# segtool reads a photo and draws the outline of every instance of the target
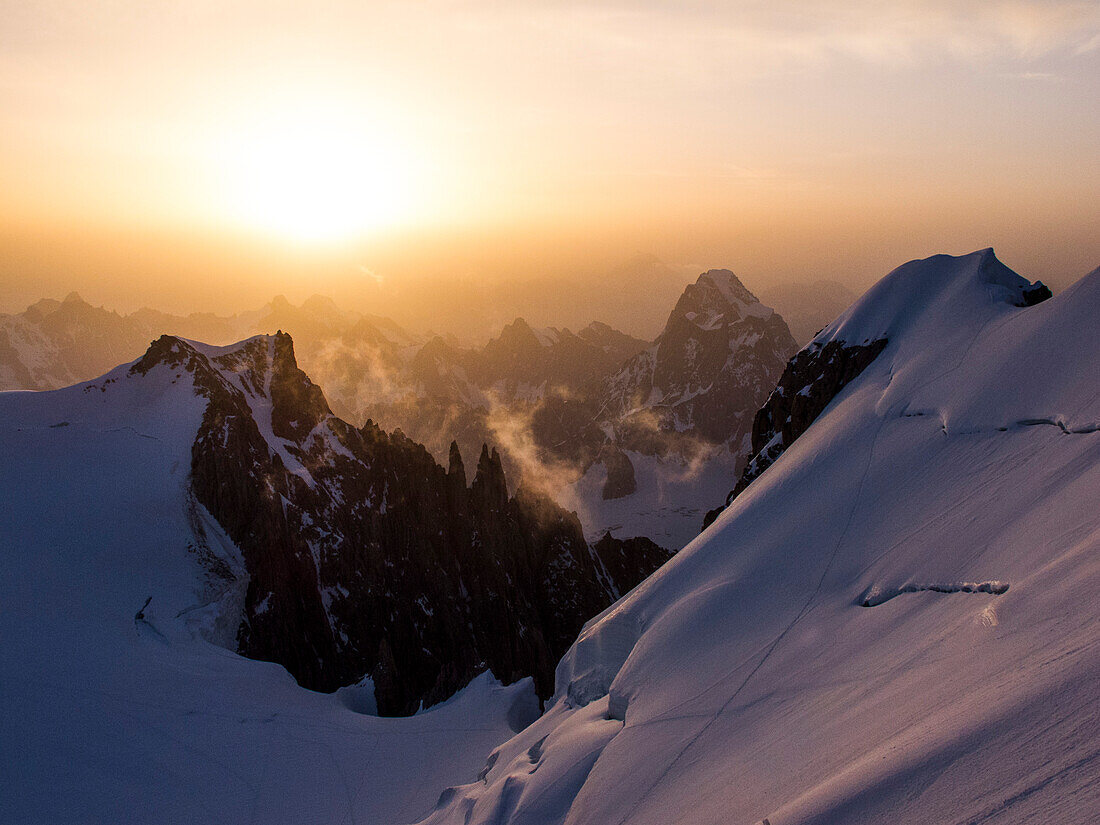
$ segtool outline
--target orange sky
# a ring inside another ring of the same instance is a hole
[[[656,254],[676,273],[725,265],[752,282],[832,277],[860,288],[907,258],[990,246],[1023,274],[1065,284],[1100,263],[1100,117],[1100,3],[1063,0],[628,3],[624,2],[26,2],[0,2],[0,311],[16,310],[38,297],[78,289],[91,301],[129,310],[146,303],[172,310],[238,310],[282,292],[298,300],[315,291],[369,304],[372,284],[444,279],[481,281],[598,278],[637,253]]]

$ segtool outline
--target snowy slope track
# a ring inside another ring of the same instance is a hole
[[[660,825],[858,823],[1088,822],[1100,806],[1100,714],[1100,604],[1100,439],[1091,434],[1100,416],[1100,270],[1058,296],[1035,304],[1036,289],[986,251],[911,262],[893,271],[816,338],[811,347],[886,341],[872,360],[693,543],[589,625],[557,668],[556,696],[543,718],[497,749],[480,782],[451,790],[425,822],[434,825]],[[972,594],[966,597],[893,597],[927,591]],[[530,749],[538,743],[539,768],[531,774]]]

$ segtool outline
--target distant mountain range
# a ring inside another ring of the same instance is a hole
[[[161,333],[220,345],[281,330],[293,336],[298,362],[322,386],[335,414],[358,425],[368,421],[425,445],[438,461],[448,462],[452,440],[467,461],[479,455],[483,444],[497,447],[508,478],[548,494],[579,515],[588,534],[646,535],[665,546],[680,547],[698,531],[705,511],[699,490],[733,482],[748,458],[752,417],[774,385],[796,344],[781,316],[758,301],[730,271],[712,269],[683,291],[656,340],[642,341],[597,321],[576,332],[557,328],[538,329],[517,318],[481,347],[464,347],[452,338],[409,332],[387,318],[346,311],[326,297],[315,296],[296,307],[280,295],[259,310],[232,316],[205,314],[175,316],[146,308],[126,316],[87,304],[75,292],[62,301],[43,299],[17,315],[0,316],[0,388],[51,389],[89,379],[137,356]],[[833,291],[843,301],[843,288],[818,284],[804,306],[831,307],[820,296]],[[783,293],[793,307],[802,293],[792,287]]]

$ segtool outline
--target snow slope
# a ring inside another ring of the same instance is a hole
[[[205,403],[188,385],[191,376],[159,365],[144,376],[128,376],[128,364],[91,383],[44,393],[0,392],[0,649],[0,821],[26,823],[270,823],[405,823],[429,812],[442,785],[474,779],[485,752],[538,713],[529,679],[504,689],[485,674],[454,698],[410,719],[379,718],[355,712],[370,707],[370,688],[324,695],[303,690],[280,666],[242,658],[224,647],[234,641],[244,584],[239,553],[187,491],[191,448]]]
[[[543,718],[492,753],[483,781],[449,790],[427,823],[577,825],[752,823],[1087,823],[1100,811],[1100,370],[1100,269],[1059,296],[1027,309],[1018,306],[1027,283],[985,252],[911,262],[892,272],[815,340],[855,344],[887,336],[883,352],[837,396],[821,416],[691,544],[630,594],[588,624],[557,670],[557,694]]]

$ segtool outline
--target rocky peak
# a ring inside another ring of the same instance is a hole
[[[356,320],[356,316],[342,312],[328,299],[316,296],[299,307],[294,306],[285,296],[279,295],[274,297],[261,314],[262,318],[255,328],[261,332],[268,332],[274,328],[279,328],[296,336],[302,341],[315,343],[341,334],[348,331]]]
[[[291,336],[280,331],[272,338],[272,355],[270,387],[270,396],[272,404],[272,429],[277,436],[291,440],[299,439],[310,432],[324,419],[330,416],[331,412],[322,392],[297,365]]]
[[[408,363],[405,379],[415,388],[420,396],[435,403],[449,404],[464,403],[476,397],[477,391],[469,385],[465,369],[469,360],[469,352],[455,347],[440,336],[435,336],[422,346]],[[442,434],[445,438],[453,435],[448,432]],[[443,441],[440,448],[448,442]]]
[[[272,336],[258,336],[227,348],[199,348],[192,343],[176,336],[162,335],[150,345],[145,354],[131,367],[130,374],[145,374],[158,365],[187,370],[193,376],[197,390],[208,397],[218,391],[243,392],[270,405],[270,426],[275,436],[291,441],[301,440],[332,414],[323,393],[297,365],[291,336],[281,331]]]
[[[622,361],[646,348],[647,342],[622,332],[602,322],[594,321],[579,331],[575,336],[588,345],[596,347],[611,356],[616,356]]]
[[[592,321],[580,331],[579,335],[584,336],[587,334],[593,337],[603,337],[618,332],[606,323],[599,321]]]
[[[534,330],[526,320],[521,317],[517,317],[511,323],[504,326],[498,339],[506,341],[528,341],[532,340],[538,342]]]
[[[543,349],[545,342],[523,318],[517,318],[510,324],[506,325],[498,336],[487,343],[483,351],[490,359],[502,359],[513,360],[519,358],[529,357]]]
[[[1021,307],[1030,307],[1038,304],[1052,297],[1052,291],[1040,279],[1028,287],[1022,289],[1021,298],[1017,305]]]
[[[381,349],[390,349],[396,344],[370,319],[364,317],[357,320],[342,336],[345,343],[357,346],[366,346]]]
[[[783,319],[756,299],[729,270],[709,270],[684,290],[660,335],[649,349],[633,358],[606,382],[602,407],[623,420],[636,419],[639,426],[651,431],[654,418],[657,430],[671,434],[685,433],[713,444],[726,443],[733,451],[746,448],[753,415],[766,398],[796,345]],[[638,445],[621,445],[636,450]]]
[[[446,363],[460,361],[460,352],[450,343],[441,336],[435,335],[424,344],[413,358],[413,364],[423,366],[431,365],[436,366]]]
[[[448,477],[454,480],[464,488],[466,487],[466,476],[460,450],[456,441],[452,440],[449,449],[449,456]]]
[[[474,478],[471,487],[471,493],[488,508],[500,510],[507,504],[508,496],[507,484],[500,456],[495,446],[491,451],[487,445],[483,444]]]
[[[740,281],[730,270],[709,270],[699,276],[696,282],[685,289],[670,316],[663,336],[681,335],[683,326],[689,325],[708,331],[731,325],[749,317],[766,320],[773,315],[773,311],[762,304]]]
[[[305,687],[328,691],[370,676],[382,714],[406,714],[446,698],[487,667],[505,683],[530,675],[544,698],[552,693],[554,664],[586,621],[607,606],[626,582],[647,575],[657,561],[647,553],[621,571],[622,584],[596,563],[575,517],[544,496],[525,491],[510,499],[500,453],[483,444],[473,482],[468,490],[460,450],[452,443],[446,471],[419,445],[397,431],[390,435],[370,422],[358,430],[329,413],[322,393],[296,365],[291,337],[281,332],[218,350],[164,335],[131,370],[144,373],[161,364],[192,369],[209,402],[192,449],[193,493],[241,550],[249,576],[237,646],[245,656],[282,663]]]
[[[304,301],[301,307],[302,310],[315,315],[332,317],[342,319],[345,314],[338,306],[332,298],[318,294],[314,294]]]
[[[456,511],[460,509],[459,503],[467,497],[467,480],[461,453],[457,442],[453,440],[450,445],[447,476],[449,505]]]
[[[208,378],[214,372],[207,359],[189,342],[176,336],[164,334],[151,343],[142,357],[130,367],[130,375],[138,374],[145,375],[158,366],[165,366],[175,368],[183,368],[196,377],[201,373],[205,373]]]
[[[758,299],[749,291],[733,272],[727,269],[713,269],[701,274],[695,283],[700,286],[708,285],[717,290],[725,301],[730,304],[750,304],[757,303]]]

